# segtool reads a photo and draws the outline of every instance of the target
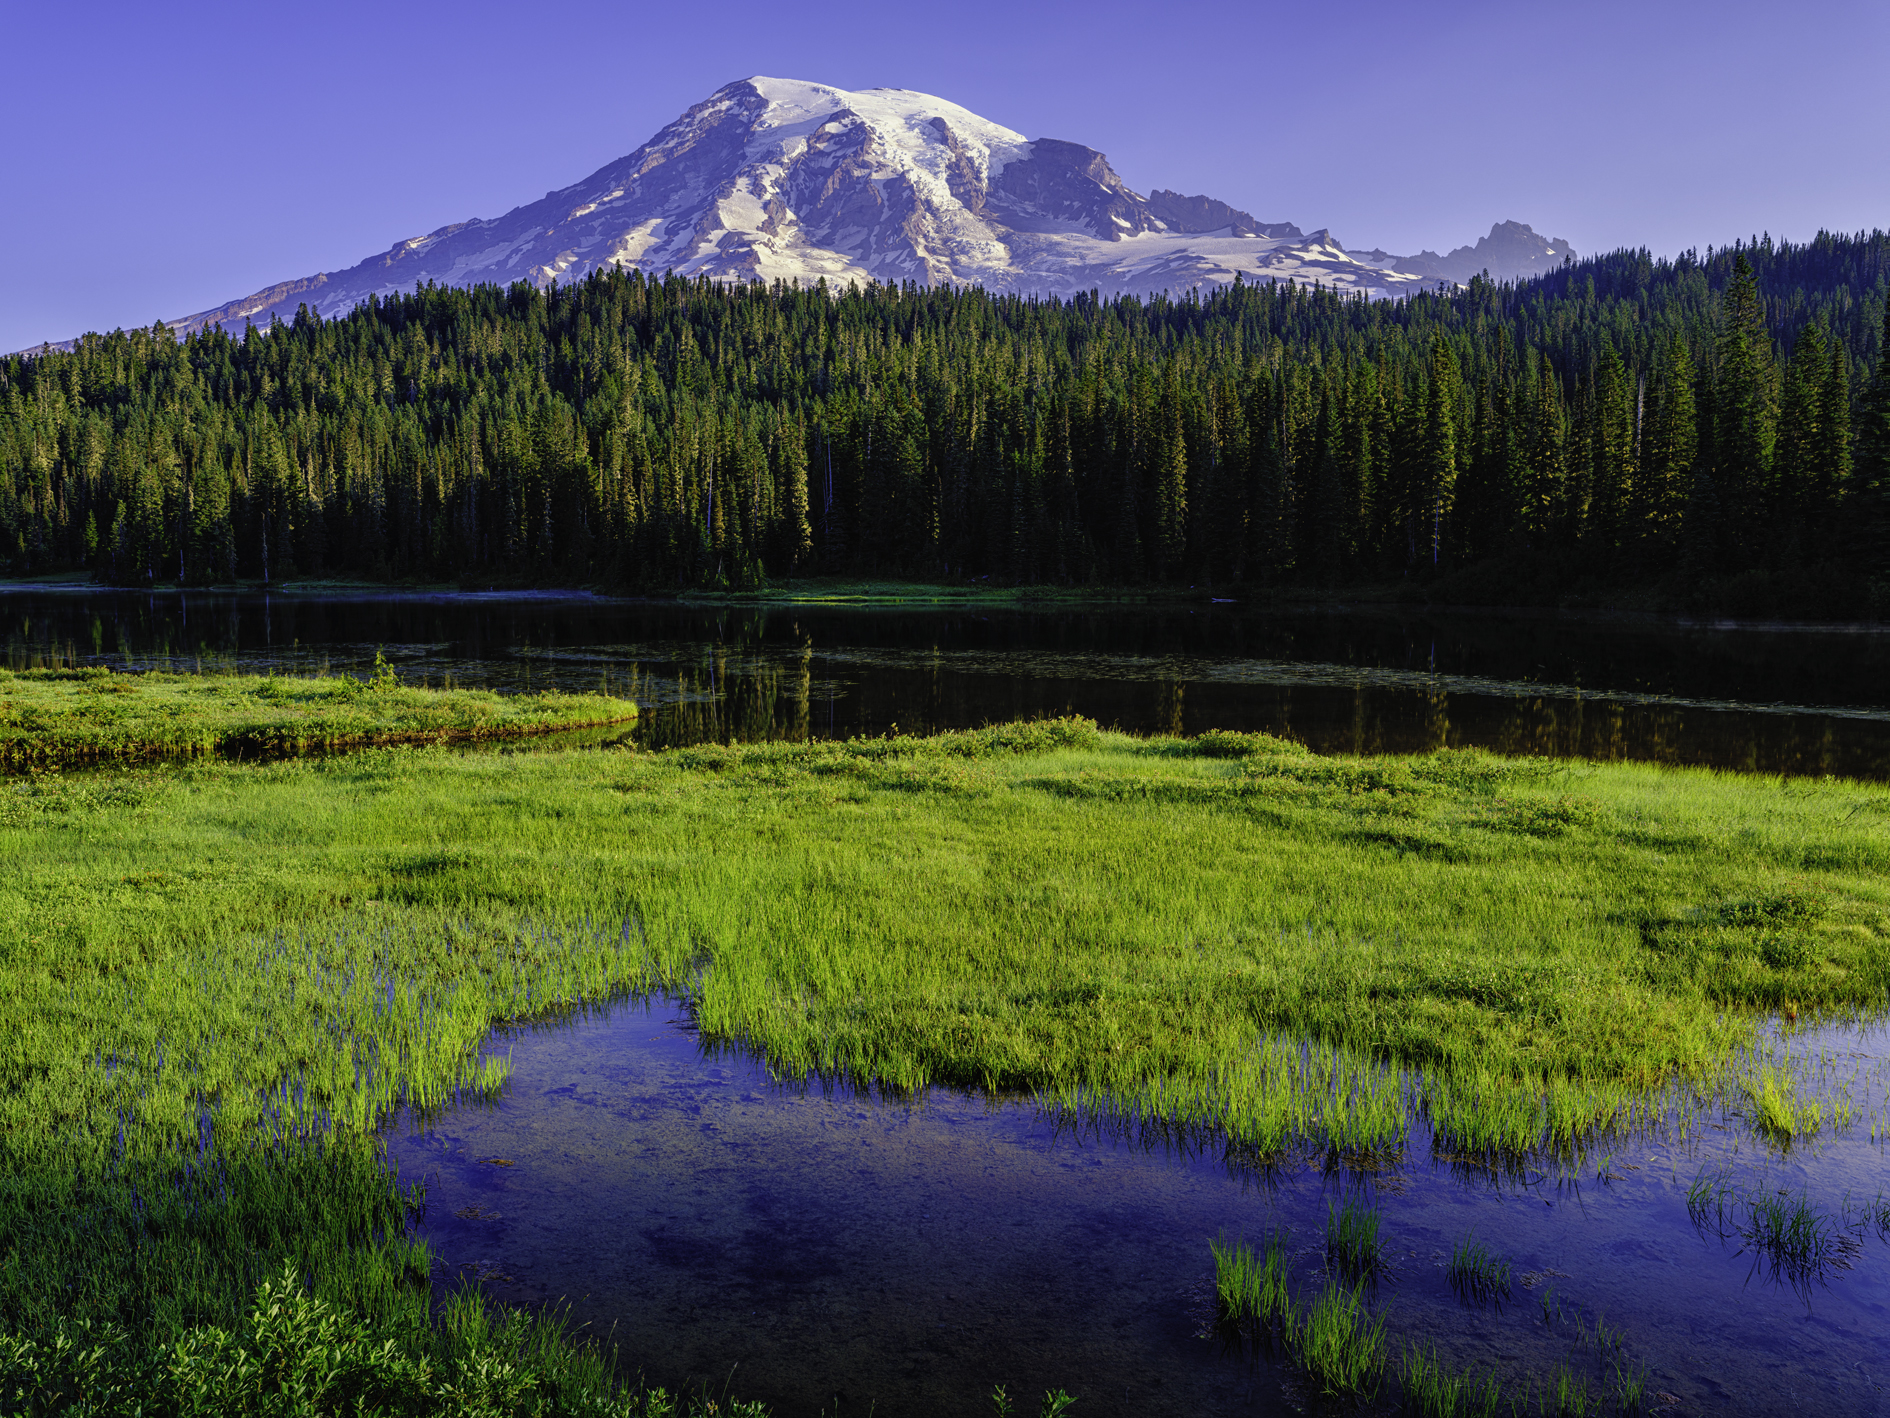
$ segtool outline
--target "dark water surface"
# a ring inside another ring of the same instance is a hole
[[[1061,1129],[1028,1101],[999,1105],[938,1090],[904,1104],[776,1082],[748,1057],[701,1047],[684,1010],[624,1005],[574,1025],[538,1028],[493,1045],[513,1057],[513,1081],[497,1106],[455,1110],[425,1129],[394,1128],[388,1147],[405,1180],[427,1178],[426,1234],[442,1285],[473,1279],[507,1302],[570,1302],[574,1318],[613,1336],[651,1381],[766,1399],[778,1413],[987,1414],[996,1383],[1032,1415],[1045,1388],[1065,1387],[1091,1416],[1296,1411],[1305,1401],[1287,1365],[1230,1352],[1211,1330],[1211,1240],[1289,1231],[1302,1299],[1321,1289],[1327,1206],[1353,1198],[1379,1207],[1391,1265],[1372,1298],[1394,1352],[1415,1341],[1451,1364],[1537,1382],[1565,1370],[1599,1399],[1619,1369],[1643,1374],[1654,1411],[1849,1415],[1890,1413],[1890,1244],[1866,1204],[1890,1189],[1883,1138],[1890,1030],[1827,1030],[1791,1039],[1788,1052],[1860,1113],[1851,1127],[1783,1153],[1757,1138],[1738,1116],[1714,1109],[1682,1135],[1600,1149],[1582,1162],[1504,1177],[1436,1157],[1417,1128],[1401,1161],[1368,1174],[1298,1158],[1270,1173]],[[1738,1234],[1740,1215],[1692,1220],[1687,1192],[1699,1176],[1720,1173],[1743,1195],[1806,1198],[1835,1249],[1822,1271],[1780,1271]],[[1500,1308],[1460,1303],[1443,1270],[1453,1246],[1472,1232],[1512,1264],[1511,1300]]]
[[[1770,772],[1890,779],[1890,632],[1825,628],[1717,628],[1631,620],[1387,610],[1250,611],[1238,605],[1066,608],[792,606],[741,608],[605,599],[578,594],[154,593],[0,585],[7,666],[103,664],[142,668],[364,673],[382,649],[405,680],[503,688],[601,689],[635,698],[647,710],[635,733],[651,746],[718,740],[788,739],[942,729],[1072,711],[1136,733],[1234,728],[1287,734],[1323,751],[1403,751],[1472,744],[1506,752],[1691,763]]]

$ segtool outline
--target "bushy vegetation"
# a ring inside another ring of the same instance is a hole
[[[472,1291],[458,1292],[431,1323],[424,1311],[367,1320],[308,1293],[290,1266],[264,1280],[236,1326],[197,1325],[155,1344],[141,1344],[119,1324],[54,1323],[42,1338],[0,1334],[0,1411],[25,1418],[65,1414],[161,1414],[171,1418],[337,1418],[372,1415],[430,1418],[764,1418],[761,1405],[619,1384],[608,1355],[571,1342],[555,1316],[493,1311]]]

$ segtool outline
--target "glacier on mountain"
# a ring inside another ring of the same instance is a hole
[[[727,84],[632,153],[580,181],[496,218],[460,222],[401,243],[346,270],[292,280],[172,323],[178,331],[291,317],[302,303],[330,318],[371,297],[410,291],[422,281],[450,285],[570,282],[611,266],[725,280],[946,283],[1028,295],[1179,292],[1236,280],[1311,282],[1368,297],[1396,296],[1434,283],[1430,271],[1398,269],[1399,258],[1359,259],[1323,230],[1306,235],[1288,223],[1267,224],[1214,200],[1160,190],[1146,198],[1128,189],[1099,151],[1058,139],[1028,139],[944,99],[896,88],[850,91],[803,81],[757,77]]]

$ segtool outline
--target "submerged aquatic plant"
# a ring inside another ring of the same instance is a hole
[[[1811,1283],[1823,1283],[1831,1269],[1847,1268],[1861,1247],[1861,1232],[1875,1218],[1881,1228],[1890,1232],[1890,1208],[1880,1200],[1854,1215],[1847,1198],[1840,1218],[1819,1207],[1803,1191],[1794,1196],[1764,1186],[1748,1192],[1733,1185],[1729,1169],[1703,1170],[1688,1191],[1688,1213],[1699,1231],[1713,1230],[1722,1240],[1737,1239],[1754,1253],[1754,1268],[1803,1292]]]
[[[1326,1258],[1351,1283],[1374,1279],[1383,1265],[1384,1249],[1380,1235],[1381,1213],[1351,1200],[1334,1209],[1329,1204],[1326,1234]]]
[[[1749,1198],[1747,1220],[1740,1228],[1740,1237],[1756,1252],[1755,1263],[1764,1262],[1774,1279],[1784,1279],[1801,1290],[1814,1280],[1822,1283],[1830,1269],[1848,1267],[1851,1258],[1861,1247],[1856,1237],[1828,1213],[1812,1204],[1807,1195],[1784,1196],[1766,1190]]]
[[[1500,1302],[1509,1296],[1511,1267],[1508,1261],[1497,1256],[1471,1232],[1454,1246],[1447,1272],[1452,1287],[1465,1302]]]

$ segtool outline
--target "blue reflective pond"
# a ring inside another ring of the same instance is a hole
[[[470,1280],[513,1303],[569,1301],[574,1318],[613,1338],[652,1381],[765,1398],[781,1413],[988,1414],[994,1384],[1034,1404],[1048,1387],[1078,1395],[1077,1415],[1302,1411],[1308,1399],[1289,1364],[1232,1350],[1213,1333],[1210,1240],[1288,1231],[1301,1297],[1322,1287],[1327,1207],[1353,1198],[1380,1208],[1390,1264],[1371,1298],[1395,1351],[1416,1342],[1454,1366],[1496,1371],[1511,1387],[1567,1374],[1599,1400],[1625,1371],[1642,1376],[1655,1411],[1865,1414],[1890,1412],[1890,1221],[1884,1137],[1890,1030],[1827,1030],[1786,1041],[1831,1097],[1849,1096],[1858,1120],[1786,1153],[1769,1146],[1737,1114],[1714,1108],[1670,1137],[1597,1149],[1579,1164],[1504,1176],[1435,1155],[1418,1127],[1401,1162],[1367,1173],[1301,1157],[1257,1173],[1215,1151],[1185,1153],[1064,1129],[1028,1101],[993,1102],[940,1091],[904,1103],[777,1082],[741,1052],[703,1047],[681,1008],[633,1004],[495,1041],[513,1059],[513,1080],[500,1103],[392,1129],[388,1148],[404,1179],[429,1182],[425,1224],[443,1286]],[[1830,1242],[1824,1266],[1794,1272],[1750,1240],[1753,1201],[1803,1198]],[[1512,1266],[1507,1304],[1467,1306],[1450,1287],[1444,1266],[1454,1246],[1472,1233]],[[1723,1202],[1694,1218],[1687,1198],[1705,1176]]]

